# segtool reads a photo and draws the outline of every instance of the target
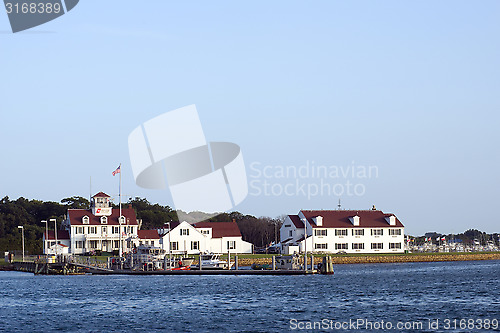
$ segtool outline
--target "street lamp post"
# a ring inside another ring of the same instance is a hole
[[[48,221],[44,220],[41,221],[41,222],[46,224],[45,240],[44,247],[44,251],[45,255],[48,255],[48,248],[47,244],[48,238]]]
[[[56,219],[51,219],[48,221],[53,222],[54,222],[54,227],[55,227],[54,231],[55,237],[55,249],[56,261],[57,259],[57,247],[58,243],[57,236],[57,226]]]
[[[171,227],[170,222],[167,222],[168,228],[168,239],[169,259],[169,270],[173,269],[172,268],[171,252],[171,248],[170,235]]]
[[[23,263],[25,260],[25,251],[24,234],[24,226],[18,226],[19,230],[20,228],[22,232],[22,253]]]

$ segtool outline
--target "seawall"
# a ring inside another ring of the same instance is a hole
[[[398,263],[421,262],[463,261],[486,260],[500,260],[500,253],[484,253],[450,254],[443,253],[441,254],[419,254],[397,255],[381,255],[353,256],[343,255],[339,256],[331,255],[334,264],[354,264],[377,263]],[[238,262],[239,266],[250,266],[253,264],[271,264],[273,259],[269,258],[238,258]],[[317,256],[313,258],[315,264],[322,262],[322,256]]]

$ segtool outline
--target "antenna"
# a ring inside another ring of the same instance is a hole
[[[91,206],[92,198],[92,184],[91,177],[90,175],[89,191],[89,209],[90,209],[92,205]]]
[[[338,204],[338,210],[341,210],[341,200],[339,197]]]

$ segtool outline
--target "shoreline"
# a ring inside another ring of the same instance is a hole
[[[389,254],[371,255],[357,255],[353,256],[345,255],[330,255],[334,265],[353,264],[366,264],[389,263],[406,263],[429,262],[442,262],[467,261],[500,260],[500,252],[496,253],[456,253],[402,254],[393,255]],[[253,264],[268,265],[272,265],[272,254],[268,257],[248,258],[238,258],[238,265],[241,267],[250,266]],[[0,271],[14,271],[14,265],[3,263],[0,266]],[[322,263],[322,258],[328,254],[314,256],[314,264]],[[303,263],[303,257],[299,260]],[[310,262],[310,256],[307,261]]]

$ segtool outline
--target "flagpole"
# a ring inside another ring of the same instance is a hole
[[[121,166],[121,162],[119,166],[120,171],[119,176],[119,217],[118,219],[119,223],[120,241],[120,252],[119,256],[122,257],[123,251],[123,243],[122,239],[121,220],[122,213],[121,202],[121,189],[122,185]]]

